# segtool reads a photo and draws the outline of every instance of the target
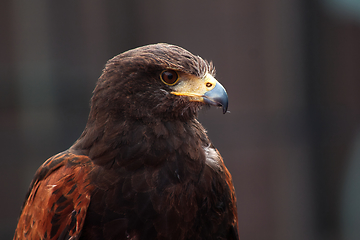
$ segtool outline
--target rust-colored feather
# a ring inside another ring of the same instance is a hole
[[[74,240],[79,238],[83,225],[93,188],[89,181],[89,174],[92,168],[92,164],[89,158],[84,156],[79,156],[66,152],[55,156],[44,163],[37,173],[29,191],[29,195],[23,207],[14,238],[14,240],[21,239],[70,239]]]

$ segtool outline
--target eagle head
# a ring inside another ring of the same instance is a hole
[[[91,110],[90,117],[96,118],[103,117],[108,117],[116,119],[122,118],[143,119],[160,118],[168,120],[173,119],[177,119],[188,120],[196,117],[198,110],[203,106],[213,105],[222,107],[223,113],[227,113],[228,99],[226,91],[222,85],[215,78],[215,69],[212,63],[201,58],[178,46],[162,43],[135,48],[125,52],[114,57],[108,61],[97,83],[91,102]]]

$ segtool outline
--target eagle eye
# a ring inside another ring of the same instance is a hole
[[[176,84],[179,78],[179,77],[176,71],[168,69],[161,72],[160,77],[161,81],[168,85],[172,85]]]

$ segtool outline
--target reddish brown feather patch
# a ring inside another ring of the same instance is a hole
[[[25,203],[21,214],[15,234],[14,239],[78,239],[80,235],[90,200],[90,196],[94,188],[90,184],[88,176],[93,167],[89,158],[85,156],[79,156],[65,152],[65,153],[57,155],[47,161],[40,167],[35,176],[28,198]]]

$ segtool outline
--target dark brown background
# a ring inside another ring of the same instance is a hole
[[[202,112],[200,118],[211,138],[222,154],[233,177],[237,193],[240,234],[242,239],[263,240],[360,239],[359,224],[360,182],[357,178],[360,158],[355,141],[360,124],[360,12],[354,3],[348,10],[334,0],[259,0],[143,1],[45,0],[23,1],[2,0],[0,4],[0,182],[0,239],[11,239],[26,190],[38,166],[49,157],[68,148],[82,132],[86,122],[92,89],[107,59],[133,47],[158,42],[173,43],[214,62],[217,68],[217,78],[228,90],[231,114],[223,115],[218,108]]]

